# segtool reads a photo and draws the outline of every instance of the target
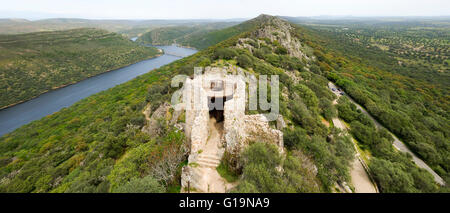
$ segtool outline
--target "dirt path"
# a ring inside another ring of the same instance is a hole
[[[352,167],[350,173],[350,174],[352,181],[352,185],[354,186],[356,194],[357,193],[376,193],[378,192],[376,187],[371,180],[369,176],[369,175],[364,167],[362,160],[360,158],[360,154],[357,149],[356,144],[352,137],[352,141],[355,147],[355,151],[356,151],[355,157],[352,163]],[[332,118],[332,121],[335,127],[345,131],[346,127],[340,119],[336,118]],[[338,103],[336,98],[333,102],[334,105]]]
[[[372,182],[359,157],[359,153],[356,147],[356,144],[354,144],[356,152],[355,158],[354,159],[352,163],[352,167],[350,173],[352,181],[352,185],[354,186],[356,194],[357,193],[377,193],[377,189],[376,188]],[[338,128],[344,130],[346,129],[342,122],[337,118],[333,118],[332,120],[334,125]],[[353,137],[352,140],[353,142]]]
[[[199,165],[199,167],[195,168],[195,173],[202,179],[196,185],[197,190],[200,190],[200,192],[221,193],[227,192],[230,189],[236,185],[232,183],[229,183],[223,178],[219,174],[216,169],[219,164],[222,157],[224,151],[220,144],[221,139],[223,132],[223,123],[216,123],[216,120],[214,118],[210,118],[208,125],[209,125],[209,136],[207,141],[199,155],[197,162]]]
[[[216,118],[210,118],[208,125],[209,127],[209,136],[204,148],[203,151],[204,154],[216,155],[221,156],[220,143],[221,137],[223,133],[223,122],[221,123],[217,123],[215,119]]]
[[[445,181],[433,170],[422,160],[414,153],[401,141],[392,133],[388,130],[391,135],[392,135],[394,139],[393,145],[398,151],[409,153],[412,157],[413,161],[415,162],[417,166],[426,170],[432,174],[436,182],[440,184],[441,185],[445,185]],[[384,128],[377,120],[373,117],[360,105],[354,101],[351,97],[347,96],[346,96],[352,103],[356,105],[357,109],[361,110],[361,112],[367,115],[374,123],[377,129]],[[333,93],[334,92],[338,97],[342,96],[342,95],[338,89],[338,87],[333,84],[334,83],[329,82],[329,88],[334,89]]]
[[[357,156],[355,159],[352,163],[352,168],[350,172],[350,174],[352,178],[352,185],[353,185],[355,189],[355,193],[377,193],[376,189],[370,180],[370,179],[364,167]]]

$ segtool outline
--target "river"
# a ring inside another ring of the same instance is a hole
[[[183,57],[191,55],[198,51],[173,45],[171,46],[155,46],[158,48],[163,49],[165,54],[161,56],[143,61],[121,68],[92,77],[71,85],[45,93],[33,99],[17,105],[1,110],[0,111],[0,136],[10,132],[26,124],[58,111],[64,107],[68,107],[80,100],[94,94],[110,88],[128,81],[138,76],[146,73],[154,69],[170,63]]]

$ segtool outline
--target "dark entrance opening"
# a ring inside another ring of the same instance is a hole
[[[217,123],[224,121],[224,103],[225,101],[223,97],[209,97],[208,103],[209,111],[210,118],[213,117],[215,118]]]
[[[210,118],[214,117],[215,118],[217,123],[225,121],[224,120],[224,104],[226,100],[229,100],[233,97],[208,97],[208,102],[209,112]]]

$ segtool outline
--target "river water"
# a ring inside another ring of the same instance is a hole
[[[89,78],[72,85],[45,93],[31,100],[2,110],[0,110],[0,136],[10,132],[32,121],[37,120],[45,116],[56,112],[65,107],[69,107],[78,101],[91,95],[110,88],[128,81],[138,76],[143,74],[179,59],[193,54],[198,51],[192,49],[184,48],[173,45],[171,46],[157,46],[157,48],[163,49],[165,54],[159,57],[146,60],[121,68]]]

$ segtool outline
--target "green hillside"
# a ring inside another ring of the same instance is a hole
[[[95,29],[76,29],[74,30],[34,33],[15,35],[0,35],[0,108],[5,107],[9,105],[28,100],[45,92],[66,85],[71,84],[92,76],[131,64],[158,55],[157,49],[149,47],[142,47],[117,34]]]
[[[242,33],[250,30],[256,28],[262,24],[263,24],[261,20],[257,19],[254,19],[247,21],[235,26],[219,30],[210,31],[206,32],[202,32],[177,40],[177,43],[187,46],[194,47],[201,50],[216,44],[234,36],[236,36]]]
[[[144,44],[161,45],[169,45],[173,43],[179,38],[188,34],[201,30],[206,30],[196,27],[188,27],[182,26],[180,27],[174,27],[158,28],[145,33],[137,39],[137,42],[144,43]]]
[[[202,49],[213,44],[205,46],[200,46],[195,43],[190,41],[206,37],[210,33],[225,28],[229,27],[236,24],[235,22],[218,22],[216,23],[204,24],[200,24],[192,26],[180,26],[164,27],[153,29],[148,32],[143,34],[138,38],[137,42],[148,44],[159,45],[168,45],[173,43],[177,43],[186,46],[190,46],[191,42],[195,48]],[[219,42],[215,42],[214,44]]]
[[[369,166],[376,173],[375,180],[383,192],[437,192],[439,188],[429,173],[416,167],[407,155],[397,152],[391,145],[392,139],[386,132],[376,130],[373,123],[344,99],[340,99],[337,109],[332,103],[336,96],[326,87],[330,79],[343,87],[350,95],[371,109],[375,109],[383,96],[375,92],[381,85],[374,83],[373,79],[379,79],[384,85],[395,78],[397,84],[410,83],[414,80],[401,78],[386,71],[374,68],[330,48],[331,41],[319,35],[315,31],[297,26],[290,28],[288,24],[274,17],[264,15],[232,27],[208,33],[196,47],[204,50],[143,75],[131,81],[94,95],[56,113],[22,127],[0,138],[0,192],[129,192],[138,188],[148,192],[179,192],[181,167],[186,164],[186,154],[179,149],[185,140],[183,132],[167,122],[172,112],[158,123],[159,134],[147,135],[140,130],[147,123],[143,112],[146,106],[151,106],[151,114],[164,102],[170,102],[171,95],[179,88],[170,88],[170,79],[177,74],[193,75],[193,68],[197,66],[223,66],[236,65],[255,75],[280,75],[280,111],[288,126],[284,131],[285,156],[281,156],[274,147],[255,144],[248,147],[243,153],[242,162],[243,168],[238,171],[228,171],[226,166],[220,171],[239,180],[234,192],[335,192],[337,184],[350,183],[349,168],[355,154],[351,139],[333,126],[331,119],[338,115],[350,123],[352,135],[361,141],[363,150],[372,153]],[[294,49],[303,57],[293,57],[284,44],[286,39],[277,32],[281,30],[299,40],[302,44],[300,49]],[[448,134],[434,125],[435,131],[443,131],[444,146],[448,145]],[[164,168],[162,176],[160,162],[166,162],[177,169]],[[395,114],[398,107],[387,111],[400,120],[405,114]],[[274,31],[263,34],[258,30],[265,27]],[[394,90],[399,97],[412,94]],[[173,160],[173,155],[182,156],[181,160]],[[432,115],[434,109],[422,109]],[[403,104],[404,99],[398,99],[398,104]],[[273,38],[261,37],[257,35],[266,35]],[[363,101],[373,99],[373,103]],[[183,115],[178,121],[183,123]],[[379,105],[387,108],[392,105]],[[206,48],[207,44],[216,44]],[[247,48],[239,48],[245,44]]]
[[[145,33],[137,40],[146,43],[161,44],[168,44],[173,43],[173,41],[184,46],[194,47],[195,48],[201,50],[216,44],[234,36],[236,36],[244,32],[246,32],[256,28],[264,24],[262,20],[258,19],[254,19],[247,21],[240,24],[222,29],[217,29],[218,28],[224,28],[219,24],[210,24],[213,26],[191,27],[179,27],[161,28]]]
[[[448,71],[438,72],[440,64],[431,62],[426,65],[420,62],[428,57],[416,56],[415,63],[399,65],[398,60],[406,59],[408,55],[388,54],[383,50],[376,47],[366,47],[367,43],[357,42],[352,38],[344,39],[342,34],[321,29],[313,28],[305,31],[301,37],[309,37],[314,45],[315,52],[319,57],[321,71],[331,80],[335,82],[340,86],[354,99],[363,106],[382,124],[403,141],[428,164],[448,182],[449,178],[450,162],[450,130],[449,88],[444,85],[448,85]],[[446,39],[439,37],[433,37],[434,42],[427,44],[431,46],[437,43],[449,43]],[[415,40],[415,38],[401,33],[397,33],[401,40],[408,39]],[[381,37],[384,33],[378,32],[376,36]],[[375,143],[372,138],[366,143]],[[434,49],[425,45],[429,50]],[[435,31],[442,31],[438,27]],[[346,35],[352,35],[348,31]],[[444,53],[443,58],[447,57]],[[439,67],[434,69],[430,67]]]
[[[4,19],[0,18],[0,34],[17,34],[50,31],[57,31],[81,28],[94,28],[101,29],[125,35],[130,38],[140,35],[152,29],[174,26],[185,26],[204,25],[213,24],[215,20],[176,20],[168,19],[170,20],[156,19],[145,20],[99,19],[62,18],[55,18],[35,20],[19,19]]]

